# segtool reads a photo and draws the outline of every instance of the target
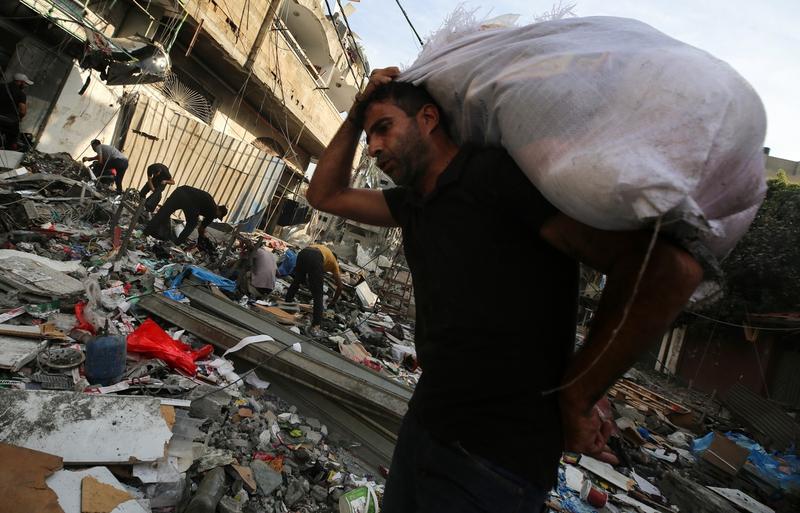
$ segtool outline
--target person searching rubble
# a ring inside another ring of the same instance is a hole
[[[35,84],[25,74],[19,73],[13,74],[13,80],[3,83],[0,93],[0,148],[11,150],[18,150],[20,147],[19,141],[20,131],[20,123],[27,113],[27,96],[24,91],[26,87]]]
[[[412,273],[416,302],[416,347],[422,374],[399,433],[381,509],[386,513],[435,510],[440,512],[505,511],[539,512],[556,478],[562,450],[578,452],[612,463],[617,459],[606,444],[613,425],[597,406],[608,389],[667,328],[683,308],[703,276],[699,263],[687,252],[648,231],[610,232],[584,225],[559,212],[526,177],[504,149],[456,144],[447,130],[443,112],[425,89],[396,81],[399,68],[375,70],[318,163],[306,195],[313,208],[368,224],[401,227],[405,254]],[[580,261],[608,275],[596,317],[582,348],[574,353]],[[363,129],[370,154],[398,187],[382,190],[350,188],[351,165]],[[484,279],[481,301],[475,299],[473,259],[475,234],[492,234],[481,241],[484,253],[503,256],[505,269],[513,269],[513,279]],[[647,254],[649,263],[639,274]]]
[[[298,253],[293,274],[293,280],[285,296],[285,301],[292,302],[301,284],[306,284],[312,294],[313,304],[312,322],[308,332],[310,336],[317,337],[322,335],[321,326],[324,306],[323,301],[324,272],[330,272],[333,276],[336,286],[336,290],[332,299],[329,304],[329,308],[335,305],[342,292],[342,283],[341,274],[336,256],[328,247],[322,244],[312,244],[303,249]]]
[[[96,154],[94,157],[83,157],[82,162],[95,161],[92,165],[92,171],[99,181],[113,181],[116,189],[116,193],[121,195],[123,193],[122,182],[129,163],[127,157],[118,149],[111,145],[103,144],[96,139],[91,141],[90,145]]]
[[[275,256],[260,240],[256,243],[249,240],[243,240],[241,257],[235,266],[239,272],[237,279],[240,284],[240,288],[248,295],[266,298],[273,291],[276,281],[277,265]]]
[[[184,185],[176,188],[147,224],[143,233],[164,241],[170,241],[180,244],[184,243],[192,232],[197,228],[198,234],[198,245],[210,243],[206,235],[206,227],[215,219],[223,219],[229,211],[225,205],[218,205],[209,193],[200,189]],[[171,216],[178,210],[182,210],[185,218],[185,226],[179,235],[175,238],[171,226]]]
[[[163,192],[167,185],[174,185],[175,183],[167,166],[161,163],[155,163],[148,166],[146,172],[147,176],[147,180],[140,190],[140,199],[145,202],[145,208],[147,212],[153,213],[161,200]]]

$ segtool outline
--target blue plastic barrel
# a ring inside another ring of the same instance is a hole
[[[125,337],[115,336],[101,336],[90,340],[86,345],[85,374],[89,384],[107,386],[118,382],[126,370],[126,358],[127,350]]]

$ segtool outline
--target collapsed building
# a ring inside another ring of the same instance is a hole
[[[325,15],[319,2],[304,0],[262,2],[198,0],[110,1],[22,0],[0,6],[5,33],[0,55],[5,74],[22,71],[34,80],[23,128],[37,148],[17,157],[4,151],[0,163],[0,401],[0,486],[20,511],[128,511],[376,511],[400,422],[419,376],[414,344],[413,286],[396,230],[372,227],[310,210],[303,199],[307,178],[370,67],[341,14]],[[643,360],[608,392],[616,428],[611,444],[621,461],[615,468],[586,456],[566,453],[547,510],[561,512],[796,511],[800,486],[795,388],[784,387],[778,397],[784,404],[762,398],[765,372],[772,384],[787,382],[790,369],[780,364],[773,377],[766,365],[776,340],[763,336],[759,344],[731,346],[708,353],[683,318]],[[177,184],[198,186],[232,207],[227,220],[210,228],[219,245],[211,251],[164,246],[142,234],[135,193],[110,199],[87,180],[79,161],[95,137],[115,144],[131,158],[125,188],[139,188],[148,164],[161,161],[172,169]],[[335,248],[345,281],[344,299],[325,313],[321,338],[305,335],[310,295],[301,290],[298,304],[281,301],[291,278],[284,275],[270,296],[255,298],[228,271],[237,267],[244,242],[267,245],[280,259],[310,242],[325,241]],[[602,280],[586,273],[578,340],[589,326]],[[392,185],[369,159],[359,159],[354,185],[382,189]],[[714,373],[716,366],[755,347],[766,362],[738,367],[739,377]],[[759,320],[795,327],[795,318]]]
[[[0,6],[0,22],[6,35],[0,45],[0,63],[7,77],[24,71],[35,83],[28,91],[29,110],[20,130],[31,135],[38,150],[47,153],[67,152],[76,159],[92,154],[89,142],[95,138],[121,149],[131,161],[123,186],[140,186],[147,166],[158,161],[172,169],[177,184],[196,186],[210,192],[219,202],[232,206],[228,221],[234,224],[245,220],[272,233],[282,221],[307,221],[292,214],[304,205],[305,177],[334,133],[370,68],[354,37],[348,36],[341,15],[326,16],[319,3],[309,0],[263,2],[194,0],[148,2],[146,9],[139,1],[44,2],[31,0],[7,2]]]

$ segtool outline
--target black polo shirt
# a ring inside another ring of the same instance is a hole
[[[402,228],[405,254],[412,272],[416,305],[416,346],[423,374],[413,396],[409,410],[441,441],[459,441],[465,448],[543,487],[554,485],[563,442],[556,394],[545,396],[540,392],[558,386],[574,343],[577,304],[578,264],[553,248],[537,235],[544,221],[558,212],[524,175],[504,150],[463,147],[439,178],[435,190],[423,200],[407,187],[384,190],[384,195],[394,218]]]
[[[171,213],[179,209],[183,211],[187,222],[202,215],[203,219],[200,223],[200,227],[204,229],[217,217],[217,205],[213,197],[207,192],[203,190],[186,185],[176,188],[167,200],[162,208]]]

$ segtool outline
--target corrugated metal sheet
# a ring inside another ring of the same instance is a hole
[[[168,167],[176,183],[165,190],[164,200],[176,186],[187,185],[203,189],[210,193],[218,203],[227,205],[230,213],[225,221],[235,223],[265,207],[272,197],[286,163],[280,159],[267,154],[247,142],[228,136],[176,111],[172,107],[143,95],[137,104],[124,150],[129,159],[130,166],[124,180],[124,187],[141,187],[146,181],[146,168],[151,164],[160,162]]]
[[[730,389],[728,393],[723,399],[726,406],[737,418],[746,424],[748,428],[752,429],[756,440],[769,449],[778,450],[784,450],[797,445],[800,440],[800,425],[779,407],[766,399],[759,396],[738,383]]]

